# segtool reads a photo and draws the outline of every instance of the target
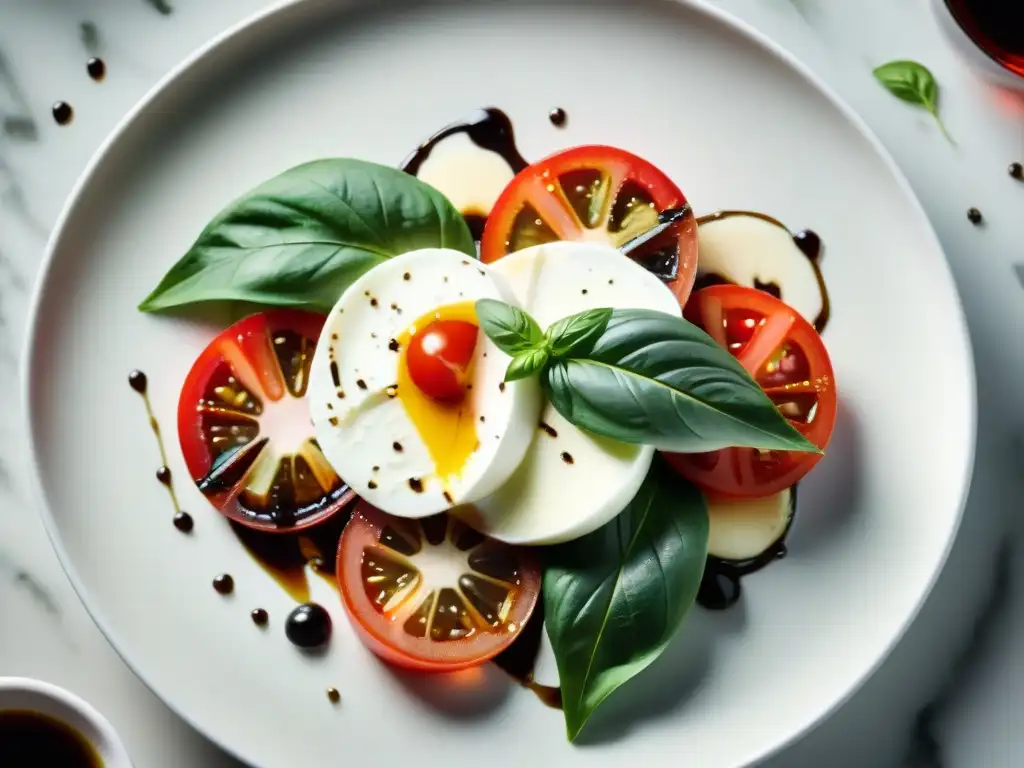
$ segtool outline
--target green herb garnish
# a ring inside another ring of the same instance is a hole
[[[691,453],[738,447],[809,452],[821,452],[792,426],[736,359],[702,330],[682,318],[650,310],[590,310],[556,322],[541,338],[536,332],[518,336],[509,344],[509,326],[525,323],[523,310],[492,300],[481,300],[476,304],[480,327],[494,343],[512,357],[506,381],[538,373],[548,398],[561,415],[577,427],[623,442],[652,445],[660,450]]]
[[[237,301],[329,311],[346,288],[367,270],[396,255],[424,247],[448,247],[476,257],[474,239],[458,210],[437,190],[398,169],[353,159],[326,159],[299,165],[262,184],[230,204],[207,225],[194,244],[139,307],[141,311],[155,312],[205,301]]]
[[[660,655],[683,622],[697,594],[706,561],[708,541],[708,513],[702,494],[657,457],[637,495],[615,519],[587,536],[547,550],[543,586],[546,626],[557,662],[568,739],[575,740],[591,715],[611,693],[643,670]]]
[[[908,60],[900,60],[886,63],[873,70],[874,76],[888,91],[904,102],[923,108],[932,115],[943,134],[952,144],[956,143],[948,132],[938,112],[939,96],[939,87],[932,73],[923,65],[917,62]]]

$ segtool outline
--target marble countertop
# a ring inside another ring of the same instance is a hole
[[[980,436],[974,481],[962,529],[943,575],[915,624],[875,676],[832,717],[802,741],[767,764],[774,768],[809,766],[994,767],[1024,765],[1024,738],[1016,718],[1024,704],[1024,650],[1017,650],[1016,629],[1024,629],[1024,531],[1017,519],[1024,477],[1021,438],[1024,433],[1024,348],[1019,341],[1024,322],[1024,185],[1008,177],[1008,164],[1024,160],[1024,99],[986,86],[960,61],[940,33],[927,0],[715,0],[719,5],[785,45],[858,109],[904,169],[942,239],[966,309],[977,362]],[[120,731],[138,767],[239,765],[184,724],[134,677],[91,622],[64,575],[36,515],[24,471],[17,377],[29,297],[50,227],[89,157],[131,106],[177,62],[208,39],[267,4],[266,0],[0,0],[0,397],[5,403],[0,419],[0,674],[38,677],[72,689],[103,711]],[[942,117],[958,144],[947,144],[925,114],[895,100],[871,78],[872,67],[898,57],[926,62],[942,86]],[[102,56],[110,69],[101,85],[88,79],[85,63],[90,54]],[[51,105],[60,99],[74,106],[74,121],[59,127],[51,116]],[[971,226],[965,212],[974,205],[985,214],[984,226]]]

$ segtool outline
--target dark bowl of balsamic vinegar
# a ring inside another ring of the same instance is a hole
[[[28,678],[0,677],[0,765],[25,765],[58,766],[62,768],[133,768],[125,747],[110,722],[89,704],[74,694],[51,684]]]

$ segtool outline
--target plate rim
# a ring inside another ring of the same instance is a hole
[[[29,500],[37,510],[59,563],[87,614],[122,661],[154,696],[198,733],[234,758],[257,767],[265,764],[223,742],[175,701],[157,690],[116,639],[112,628],[95,605],[66,551],[42,481],[36,435],[32,384],[37,352],[34,343],[42,318],[42,299],[69,219],[86,199],[85,193],[126,132],[164,93],[173,89],[182,77],[227,43],[306,5],[324,5],[326,0],[276,0],[233,24],[194,49],[167,72],[120,118],[90,157],[68,195],[48,237],[33,286],[22,344],[23,356],[20,363],[20,394],[22,433],[26,439]],[[787,66],[822,96],[856,129],[883,163],[907,199],[918,224],[940,258],[942,277],[955,301],[959,332],[957,339],[963,351],[966,368],[969,441],[961,473],[962,492],[955,517],[938,560],[915,603],[893,635],[843,693],[782,737],[774,738],[738,768],[747,768],[775,757],[807,735],[839,711],[873,677],[914,624],[945,568],[960,530],[973,478],[977,449],[978,415],[976,366],[964,306],[945,251],[931,221],[903,171],[871,127],[836,90],[786,47],[738,16],[711,4],[711,0],[669,0],[734,32]],[[344,0],[350,9],[372,0]]]

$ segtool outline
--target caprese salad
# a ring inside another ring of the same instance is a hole
[[[822,458],[837,416],[834,373],[816,324],[829,311],[818,268],[792,260],[800,243],[767,216],[732,213],[698,221],[677,185],[651,163],[621,149],[574,147],[518,169],[470,213],[488,218],[477,240],[443,190],[445,175],[431,168],[432,186],[404,171],[348,158],[317,161],[286,171],[229,205],[139,308],[152,312],[209,301],[239,301],[266,306],[223,331],[200,353],[181,387],[177,428],[187,467],[200,492],[230,520],[273,537],[295,536],[350,515],[332,555],[342,604],[366,647],[392,664],[424,671],[454,671],[486,662],[514,643],[540,602],[557,665],[569,738],[575,739],[596,707],[664,650],[696,598],[708,561],[742,570],[778,545],[791,523],[795,485]],[[793,303],[779,299],[779,270],[796,273]]]

